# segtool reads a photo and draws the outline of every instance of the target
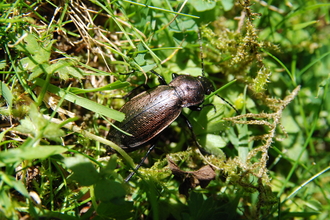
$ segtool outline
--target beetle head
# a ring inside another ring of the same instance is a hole
[[[214,91],[214,89],[213,85],[210,80],[205,77],[201,76],[198,76],[197,78],[201,83],[203,87],[204,91],[205,96],[206,95],[210,95],[209,94]]]

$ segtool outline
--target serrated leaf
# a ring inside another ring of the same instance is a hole
[[[59,78],[61,78],[61,79],[66,81],[67,80],[69,79],[69,75],[67,70],[64,68],[59,69],[58,71],[55,71],[59,74]]]
[[[215,204],[214,200],[211,199],[213,198],[204,198],[203,195],[198,193],[192,192],[190,195],[188,202],[188,206],[190,215],[190,219],[218,219],[213,217],[214,214],[215,216],[216,211],[214,208],[214,204]]]
[[[37,62],[41,64],[42,63],[48,62],[50,58],[51,52],[53,41],[46,41],[43,45],[39,45],[38,49],[37,54],[32,57],[37,61]]]
[[[52,65],[51,64],[52,72],[58,73],[60,78],[64,80],[66,80],[68,79],[70,75],[74,77],[79,79],[83,78],[84,72],[80,69],[73,66],[71,66],[75,64],[72,61],[68,60],[59,60],[59,61]]]
[[[23,69],[24,70],[32,71],[38,64],[36,63],[32,60],[31,61],[31,57],[26,57],[24,58],[23,58],[19,61],[21,65],[21,66]]]
[[[145,53],[140,53],[133,59],[135,60],[137,64],[141,66],[145,64],[145,61],[146,63],[144,56],[145,58],[146,53],[144,52]],[[137,46],[138,51],[146,51],[141,42],[139,45],[138,43],[138,48]]]
[[[20,121],[20,125],[15,128],[15,130],[16,130],[22,133],[26,134],[30,134],[34,136],[36,136],[36,129],[34,125],[30,119],[26,118],[21,120]]]
[[[82,79],[83,77],[83,71],[81,69],[70,66],[66,66],[68,67],[64,67],[58,70],[58,73],[61,74],[65,73],[79,79]]]
[[[32,74],[30,75],[28,80],[32,80],[37,77],[41,75],[43,73],[50,73],[49,65],[48,63],[50,58],[53,41],[48,41],[46,40],[43,44],[39,43],[35,37],[32,34],[28,34],[24,39],[25,44],[21,43],[17,44],[17,49],[23,51],[26,55],[27,53],[27,57],[23,58],[19,61],[21,65],[23,71],[32,71]]]
[[[59,125],[54,123],[49,123],[45,129],[44,128],[43,135],[44,137],[52,140],[57,140],[58,137],[61,137],[65,135],[65,132],[59,128]]]
[[[59,141],[59,139],[57,138],[64,136],[64,131],[60,129],[58,124],[53,123],[42,117],[35,105],[30,105],[30,108],[29,115],[20,121],[21,123],[20,125],[15,128],[15,130],[17,130],[21,132],[26,134],[30,134],[34,137],[45,137],[55,141]]]
[[[36,68],[33,68],[32,72],[29,76],[28,80],[30,81],[38,77],[42,74],[45,73],[45,74],[49,74],[50,72],[50,65],[47,63],[42,63],[44,64],[40,64],[36,66],[34,67]]]
[[[25,36],[23,42],[20,43],[16,45],[16,49],[18,49],[18,50],[28,54],[32,54],[33,55],[37,53],[39,46],[39,45],[35,37],[31,34],[23,33],[27,36]]]
[[[36,37],[32,34],[27,34],[27,35],[24,39],[24,43],[20,42],[22,43],[17,44],[16,48],[26,54],[31,56],[30,60],[36,64],[38,63],[40,64],[49,61],[51,52],[52,45],[54,41],[47,41],[47,40],[42,44],[37,41]]]

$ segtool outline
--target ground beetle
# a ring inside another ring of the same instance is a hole
[[[204,100],[204,96],[210,94],[214,89],[212,83],[206,78],[202,76],[195,77],[188,75],[179,75],[173,74],[173,79],[167,86],[165,81],[160,75],[153,71],[151,71],[159,77],[162,84],[141,93],[130,100],[119,110],[126,114],[125,119],[121,122],[115,122],[114,125],[132,135],[132,136],[127,135],[116,129],[112,128],[106,137],[115,143],[126,151],[131,151],[135,150],[155,137],[173,122],[181,113],[183,108],[187,107],[193,110],[201,110],[201,105]]]
[[[141,93],[135,96],[120,109],[121,112],[125,113],[125,119],[121,122],[115,122],[114,125],[124,131],[132,135],[132,136],[127,135],[113,127],[107,135],[107,138],[115,143],[120,147],[126,151],[132,151],[136,150],[141,146],[149,142],[173,122],[179,116],[183,117],[192,133],[195,142],[199,146],[191,125],[187,118],[181,114],[183,108],[187,107],[193,110],[201,110],[205,95],[208,95],[215,90],[211,82],[211,81],[204,77],[204,73],[202,72],[203,76],[194,77],[189,75],[182,75],[172,74],[173,80],[167,85],[164,79],[160,75],[153,71],[150,71],[158,76],[162,85],[157,86]],[[130,179],[143,163],[146,158],[155,145],[152,144],[145,156],[130,175],[125,180],[127,183]],[[223,100],[226,102],[237,111],[231,104],[219,96]]]

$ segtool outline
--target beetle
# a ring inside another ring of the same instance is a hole
[[[162,84],[141,93],[134,97],[123,106],[119,111],[125,113],[125,119],[121,122],[115,122],[114,125],[124,131],[132,135],[132,136],[127,135],[116,129],[111,129],[106,138],[117,144],[118,146],[127,151],[132,151],[136,150],[141,146],[153,139],[179,117],[183,108],[187,107],[193,110],[201,110],[201,106],[204,101],[204,96],[209,94],[215,90],[210,80],[203,76],[194,77],[189,75],[182,75],[172,74],[173,80],[167,85],[165,81],[160,75],[153,71],[151,71],[159,77]],[[190,123],[186,120],[188,124]]]

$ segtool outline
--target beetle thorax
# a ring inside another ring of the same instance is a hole
[[[202,83],[195,77],[190,76],[186,75],[180,75],[173,79],[169,84],[169,86],[173,87],[182,103],[181,104],[182,107],[188,107],[201,104],[204,100],[204,89]]]

